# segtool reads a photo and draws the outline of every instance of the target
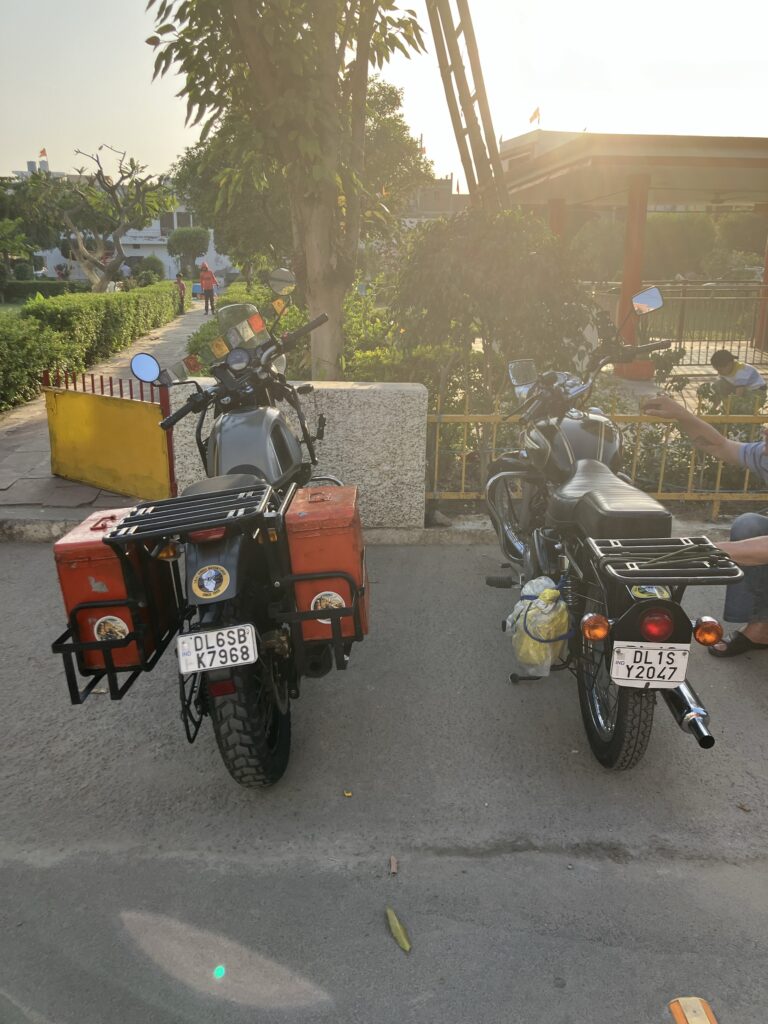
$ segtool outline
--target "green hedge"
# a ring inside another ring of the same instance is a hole
[[[82,372],[86,367],[82,349],[57,332],[31,319],[22,319],[17,313],[0,312],[0,410],[8,409],[35,396],[40,390],[39,379],[45,370],[57,368],[72,372]]]
[[[147,332],[172,320],[176,316],[177,302],[174,286],[169,283],[163,283],[123,293],[104,293],[70,294],[48,299],[41,298],[33,299],[21,309],[19,316],[24,319],[32,319],[63,334],[78,351],[83,351],[87,366],[122,349]]]
[[[29,281],[8,281],[2,289],[5,301],[12,302],[26,301],[33,298],[38,294],[48,297],[58,296],[69,293],[78,292],[90,292],[90,286],[88,282],[82,281],[43,280],[37,279]]]
[[[177,300],[174,286],[168,282],[124,293],[70,294],[49,298],[36,297],[16,311],[0,312],[0,410],[10,408],[35,396],[40,391],[39,378],[46,369],[81,373],[94,363],[122,349],[141,336],[176,318]]]

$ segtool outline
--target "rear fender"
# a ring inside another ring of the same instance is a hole
[[[199,543],[187,543],[185,547],[186,577],[186,589],[188,604],[203,607],[210,606],[218,602],[231,600],[238,594],[241,572],[243,542],[247,539],[240,535],[229,535],[218,541]],[[206,570],[210,570],[210,574],[205,576]]]

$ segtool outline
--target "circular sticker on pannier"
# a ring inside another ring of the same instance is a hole
[[[216,598],[228,588],[230,580],[229,572],[221,565],[209,565],[203,567],[196,572],[192,580],[192,588],[195,595],[200,598],[205,599]]]
[[[97,620],[94,625],[94,636],[96,640],[103,641],[110,641],[124,639],[130,631],[128,626],[123,620],[116,616],[112,615],[107,615]]]
[[[345,602],[341,595],[332,591],[323,591],[315,596],[311,603],[311,611],[320,611],[333,608],[345,608]],[[317,621],[324,624],[330,624],[331,618],[327,619],[318,619]]]

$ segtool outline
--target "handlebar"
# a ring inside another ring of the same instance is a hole
[[[188,401],[172,414],[160,421],[160,427],[166,431],[170,429],[188,414],[193,411],[192,406]]]
[[[299,340],[327,322],[329,317],[324,313],[292,332],[288,332],[283,335],[280,341],[280,345],[284,353],[290,351]]]

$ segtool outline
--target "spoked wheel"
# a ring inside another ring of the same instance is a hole
[[[610,677],[612,646],[610,639],[599,643],[590,643],[579,635],[576,641],[576,673],[582,717],[592,752],[604,767],[615,770],[626,770],[635,766],[643,757],[650,738],[655,706],[655,692],[615,686]],[[583,614],[591,611],[607,614],[603,599],[595,594],[587,599],[583,608]]]
[[[290,703],[288,691],[289,677],[277,663],[283,661],[264,651],[257,663],[232,670],[231,681],[235,691],[209,700],[210,713],[219,750],[227,770],[240,785],[253,788],[267,787],[277,782],[285,772],[289,760],[291,733]]]
[[[501,477],[495,484],[489,496],[499,518],[499,523],[494,523],[502,549],[507,557],[512,558],[519,564],[519,556],[514,555],[514,546],[509,533],[511,529],[518,541],[522,543],[525,551],[522,566],[522,576],[527,580],[538,574],[532,560],[530,530],[524,521],[523,508],[524,504],[520,491],[509,478]]]

